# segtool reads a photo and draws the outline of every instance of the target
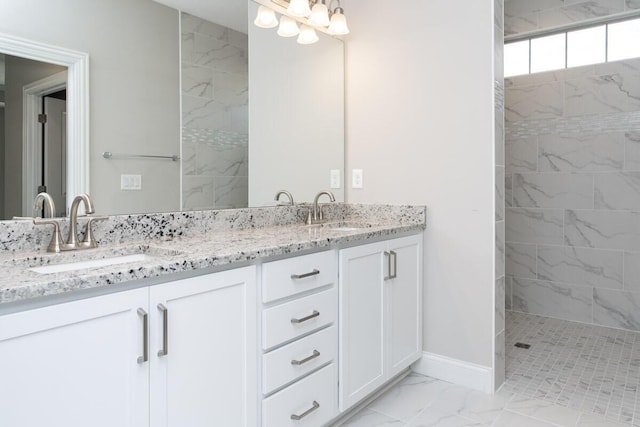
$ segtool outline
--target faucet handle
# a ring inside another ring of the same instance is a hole
[[[33,219],[33,223],[36,225],[53,225],[54,229],[51,240],[47,248],[47,252],[52,252],[59,253],[60,251],[64,250],[65,246],[64,242],[63,242],[60,230],[60,226],[57,220],[49,219],[43,219],[38,217]]]
[[[86,226],[85,236],[81,246],[88,248],[93,248],[97,247],[97,242],[95,239],[92,228],[92,224],[97,221],[102,221],[110,219],[108,216],[88,216],[88,221]]]

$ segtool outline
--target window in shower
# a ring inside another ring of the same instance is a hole
[[[574,28],[552,34],[534,36],[505,43],[504,50],[504,65],[505,77],[534,73],[640,57],[640,18],[632,19],[589,26],[585,28]]]

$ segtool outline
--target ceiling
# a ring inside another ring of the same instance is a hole
[[[188,13],[246,34],[248,30],[248,20],[247,16],[248,2],[241,0],[154,0],[157,2]]]

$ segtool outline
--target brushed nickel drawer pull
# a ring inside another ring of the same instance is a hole
[[[384,281],[388,280],[392,278],[391,271],[391,253],[386,251],[384,253],[387,263],[387,269],[388,275],[384,276]]]
[[[312,355],[307,357],[307,358],[300,360],[293,360],[292,359],[291,364],[295,366],[299,366],[304,364],[320,356],[320,352],[316,350],[314,350]]]
[[[302,419],[310,414],[320,408],[320,404],[316,401],[313,401],[312,407],[300,415],[292,414],[290,418],[297,421]]]
[[[148,353],[149,355],[148,334],[148,315],[146,311],[142,308],[138,308],[137,313],[142,316],[143,324],[143,355],[137,358],[137,363],[140,364],[147,362],[149,360]]]
[[[311,272],[307,273],[298,275],[299,274],[295,274],[291,275],[291,279],[295,279],[294,280],[298,279],[302,279],[317,275],[321,274],[319,273],[321,272],[317,269],[315,269]]]
[[[394,258],[393,259],[393,273],[390,272],[390,276],[389,277],[390,279],[394,279],[397,278],[397,253],[394,251],[390,251],[390,257]]]
[[[163,318],[163,345],[162,349],[158,351],[157,355],[160,357],[168,355],[168,311],[167,307],[162,304],[158,304],[158,309],[162,312]]]
[[[291,319],[291,323],[296,324],[302,323],[317,317],[321,314],[318,311],[314,310],[312,314],[303,318],[298,319],[294,318]]]

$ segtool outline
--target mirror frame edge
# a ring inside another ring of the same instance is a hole
[[[66,198],[68,207],[76,194],[89,193],[90,185],[90,164],[89,160],[90,150],[89,115],[89,54],[0,33],[0,52],[10,55],[43,62],[47,62],[67,67],[67,190]],[[33,201],[29,200],[31,192],[25,190],[34,184],[25,174],[25,166],[34,159],[34,153],[23,148],[22,157],[23,172],[22,199],[23,214],[31,210]]]

